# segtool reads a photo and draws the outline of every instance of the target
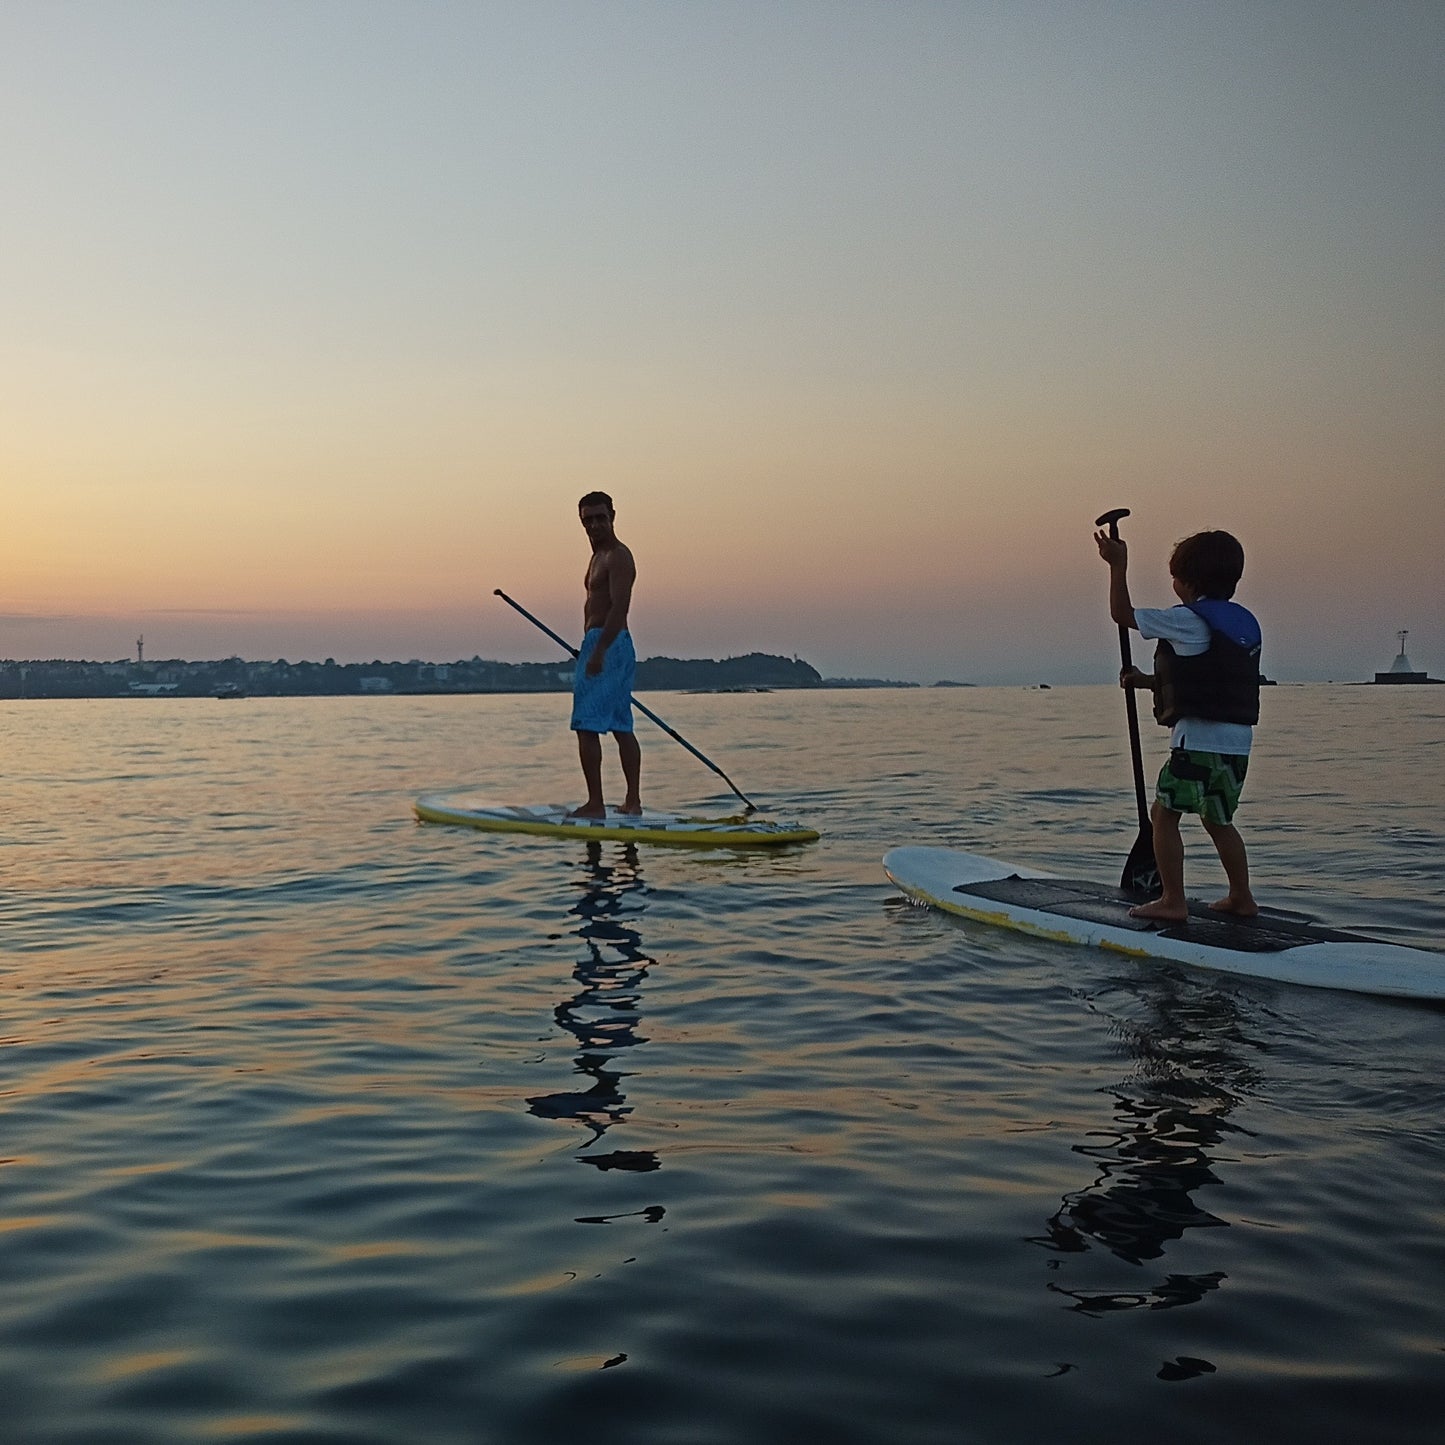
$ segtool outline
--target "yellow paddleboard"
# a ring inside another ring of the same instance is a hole
[[[649,810],[633,816],[610,806],[604,819],[570,817],[568,805],[508,805],[489,801],[467,791],[423,794],[413,805],[418,818],[427,822],[467,826],[483,831],[596,840],[617,840],[677,846],[742,848],[773,847],[817,841],[819,833],[802,825],[744,816],[714,818],[680,815]]]

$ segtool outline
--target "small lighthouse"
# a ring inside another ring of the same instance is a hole
[[[1399,653],[1394,659],[1388,671],[1375,673],[1373,681],[1377,684],[1399,684],[1424,683],[1431,680],[1426,673],[1414,670],[1405,650],[1405,640],[1408,635],[1408,628],[1397,633],[1400,645]]]

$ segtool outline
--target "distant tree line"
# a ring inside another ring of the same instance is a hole
[[[571,689],[571,663],[505,663],[475,657],[448,663],[376,660],[368,663],[249,661],[234,657],[213,661],[95,662],[67,660],[0,661],[0,699],[39,698],[83,698],[164,695],[193,697],[552,692]],[[814,667],[799,659],[756,653],[721,660],[656,657],[638,662],[637,690],[736,690],[820,687],[824,681]]]

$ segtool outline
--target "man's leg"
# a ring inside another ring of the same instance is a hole
[[[637,814],[642,812],[640,794],[641,752],[635,734],[620,732],[615,734],[621,766],[626,786],[626,797],[621,809],[624,813]]]
[[[1152,833],[1156,863],[1161,883],[1161,895],[1157,900],[1129,909],[1131,916],[1164,921],[1182,921],[1188,917],[1188,906],[1184,891],[1184,853],[1180,827],[1180,814],[1165,807],[1156,800],[1151,811]]]
[[[577,736],[580,762],[587,790],[587,799],[585,803],[572,811],[568,816],[603,818],[606,812],[602,785],[602,749],[600,737],[597,733],[579,730]]]

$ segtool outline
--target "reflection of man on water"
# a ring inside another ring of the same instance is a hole
[[[583,920],[576,932],[586,949],[572,971],[578,990],[555,1007],[553,1016],[559,1027],[575,1037],[580,1047],[574,1068],[592,1081],[588,1088],[531,1097],[527,1101],[530,1113],[545,1118],[576,1121],[592,1131],[588,1144],[596,1143],[609,1128],[624,1121],[632,1111],[620,1084],[627,1074],[614,1066],[617,1052],[647,1042],[639,1032],[641,988],[653,960],[642,951],[640,932],[627,921],[630,913],[640,912],[646,892],[634,844],[617,848],[617,861],[603,865],[601,843],[590,843],[582,896],[569,912]],[[660,1167],[656,1154],[650,1151],[618,1151],[604,1155],[578,1155],[586,1162],[603,1169],[651,1170]]]

